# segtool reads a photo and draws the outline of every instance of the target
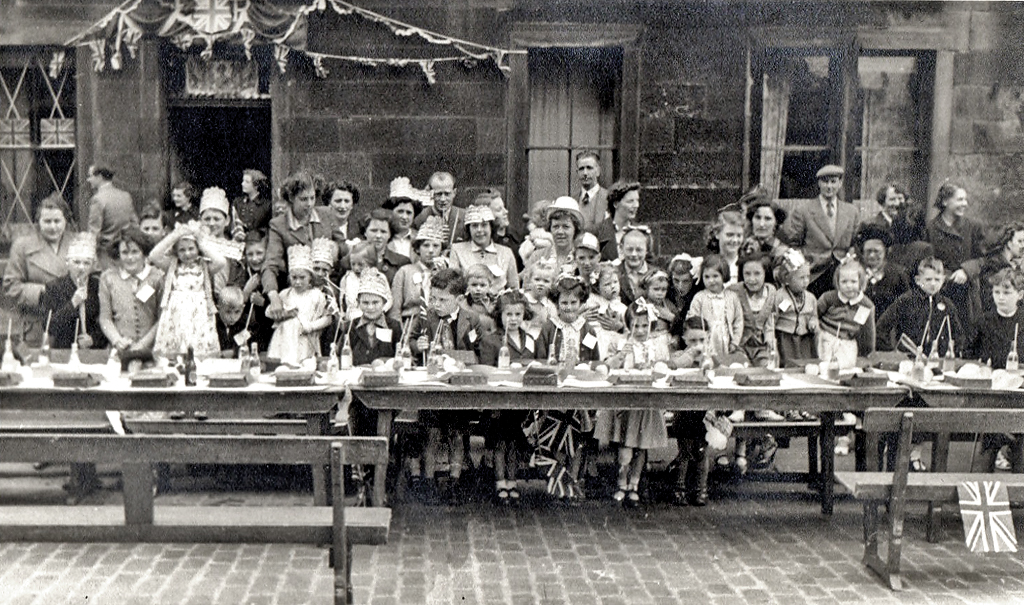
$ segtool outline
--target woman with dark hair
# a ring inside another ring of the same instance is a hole
[[[40,346],[46,317],[40,306],[40,299],[47,283],[67,275],[68,271],[66,257],[73,235],[66,230],[70,220],[70,209],[59,193],[54,193],[41,201],[35,209],[34,218],[35,227],[33,231],[15,240],[11,246],[9,258],[3,276],[3,298],[12,306],[15,313],[13,331],[21,341],[31,346]]]
[[[100,311],[99,320],[102,331],[111,344],[123,354],[139,357],[150,357],[157,329],[164,279],[163,271],[150,265],[147,259],[152,247],[149,238],[137,228],[132,227],[122,231],[111,251],[115,265],[102,273],[99,288]]]
[[[254,232],[259,233],[261,237],[266,237],[268,227],[272,216],[271,191],[270,181],[266,175],[257,169],[244,169],[241,185],[243,196],[235,199],[231,206],[231,225],[232,236],[235,241],[244,242],[248,233]]]
[[[951,299],[957,308],[962,325],[968,325],[970,308],[969,276],[961,266],[964,262],[984,255],[984,228],[981,224],[966,216],[968,201],[966,190],[957,184],[946,182],[939,188],[934,205],[940,213],[928,223],[927,238],[933,248],[933,255],[942,262],[946,273],[946,283],[942,292]]]
[[[888,260],[888,252],[892,244],[892,236],[887,228],[875,221],[864,225],[855,235],[852,242],[858,258],[865,269],[867,277],[864,293],[875,306],[876,316],[880,316],[897,298],[911,287],[909,275],[904,267]]]
[[[873,221],[882,227],[889,228],[893,227],[896,219],[901,213],[908,198],[906,191],[902,186],[893,182],[883,184],[876,193],[876,201],[881,209]]]
[[[415,235],[413,224],[415,218],[423,207],[419,201],[396,192],[393,183],[392,190],[392,195],[383,203],[382,208],[391,212],[390,223],[391,236],[386,245],[393,259],[399,262],[398,266],[409,264],[414,256],[412,245]]]
[[[388,248],[388,244],[391,239],[392,218],[392,212],[382,208],[378,208],[363,216],[359,222],[361,238],[372,245],[375,253],[374,257],[375,261],[374,266],[387,277],[389,285],[393,280],[395,275],[400,267],[410,263],[409,258],[398,254]]]
[[[358,204],[360,199],[359,189],[353,184],[344,180],[330,182],[325,186],[322,201],[333,213],[336,225],[335,240],[341,242],[355,239],[358,235],[358,227],[352,214],[353,207]]]
[[[787,217],[787,211],[766,199],[756,199],[748,206],[745,214],[747,221],[748,236],[743,244],[742,249],[747,255],[756,250],[769,256],[772,266],[777,258],[790,248],[777,237],[779,230]],[[769,284],[773,280],[769,277]]]
[[[281,186],[281,196],[287,207],[282,215],[275,217],[269,222],[266,255],[262,276],[263,290],[269,301],[265,316],[272,320],[277,320],[283,317],[284,311],[279,295],[279,275],[287,275],[286,249],[295,244],[312,245],[312,241],[317,238],[325,238],[337,240],[336,225],[333,214],[314,207],[317,198],[315,186],[312,178],[308,173],[299,172],[289,176]]]
[[[610,216],[604,219],[597,227],[596,233],[601,249],[601,259],[610,261],[620,258],[620,247],[622,237],[627,229],[636,219],[640,201],[639,197],[640,183],[636,182],[616,181],[608,191],[608,211]]]

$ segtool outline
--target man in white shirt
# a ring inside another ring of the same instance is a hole
[[[589,150],[579,152],[576,156],[576,168],[581,190],[577,198],[584,218],[584,229],[593,232],[601,222],[605,219],[607,210],[607,189],[598,184],[601,173],[599,153]]]

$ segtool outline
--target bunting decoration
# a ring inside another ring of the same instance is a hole
[[[575,496],[579,494],[578,487],[568,471],[573,459],[578,456],[583,445],[580,436],[588,428],[589,418],[586,411],[579,410],[559,411],[542,411],[531,428],[537,432],[530,441],[535,442],[535,450],[531,457],[531,466],[545,469],[548,492],[559,497]]]
[[[1017,542],[1006,486],[999,481],[966,481],[958,484],[957,488],[966,543],[972,552],[1017,552]]]
[[[508,56],[515,52],[451,37],[384,16],[341,0],[306,0],[308,4],[288,8],[277,6],[270,0],[127,0],[89,28],[66,42],[67,46],[84,45],[91,51],[93,69],[98,72],[109,66],[113,70],[121,70],[126,55],[134,59],[143,36],[157,36],[167,39],[183,50],[198,48],[200,56],[207,61],[213,58],[215,42],[239,45],[251,61],[254,46],[271,47],[279,69],[284,73],[292,62],[302,62],[320,78],[326,78],[329,73],[326,62],[336,61],[376,68],[384,67],[401,68],[416,66],[430,85],[437,81],[436,67],[441,64],[457,64],[470,68],[483,64],[493,64],[502,74],[509,74]],[[338,15],[355,18],[384,28],[395,38],[417,38],[431,45],[448,48],[455,52],[439,56],[391,57],[333,54],[310,51],[306,47],[308,21],[310,14],[320,14],[329,10]]]

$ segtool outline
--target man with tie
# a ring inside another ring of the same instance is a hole
[[[576,164],[577,174],[581,187],[581,191],[578,197],[580,208],[584,218],[584,230],[594,232],[599,224],[605,219],[607,210],[607,200],[608,190],[599,184],[599,179],[601,172],[598,153],[591,150],[583,150],[576,155]]]
[[[440,217],[445,228],[446,239],[443,247],[447,250],[452,243],[465,241],[464,226],[464,210],[453,204],[457,191],[453,175],[447,172],[436,172],[428,179],[428,186],[433,202],[433,206],[429,206],[420,212],[414,223],[417,229],[424,223],[429,216],[436,216]]]
[[[834,289],[832,277],[840,259],[846,256],[852,244],[853,237],[860,222],[859,209],[855,206],[840,200],[838,194],[842,190],[844,170],[839,165],[825,165],[816,174],[820,195],[815,199],[798,201],[783,227],[784,239],[793,247],[801,248],[811,267],[811,283],[807,290],[817,297],[829,290]]]

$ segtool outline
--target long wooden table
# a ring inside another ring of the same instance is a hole
[[[345,390],[343,385],[325,385],[308,387],[278,388],[270,384],[258,384],[243,388],[178,387],[160,388],[134,388],[123,383],[102,383],[98,386],[89,388],[65,388],[30,386],[3,387],[0,391],[0,435],[4,432],[6,424],[18,422],[21,414],[35,412],[72,411],[76,412],[114,410],[125,412],[160,411],[167,412],[180,410],[185,412],[204,411],[211,415],[292,413],[301,415],[306,419],[307,427],[306,434],[313,436],[328,434],[330,413]],[[327,505],[328,482],[324,469],[313,466],[313,473],[315,502],[319,505]]]
[[[805,388],[757,387],[686,387],[608,386],[595,388],[484,386],[459,386],[424,384],[379,388],[352,386],[352,394],[368,407],[378,411],[377,435],[390,436],[394,417],[402,411],[426,409],[473,410],[596,409],[624,409],[655,408],[665,410],[695,410],[766,409],[783,410],[798,409],[820,415],[823,457],[821,472],[821,509],[824,514],[832,514],[834,498],[834,448],[836,415],[845,411],[862,411],[870,407],[893,407],[907,395],[907,389],[894,387],[856,389],[810,384]],[[379,468],[375,470],[374,502],[385,502],[385,470]]]

